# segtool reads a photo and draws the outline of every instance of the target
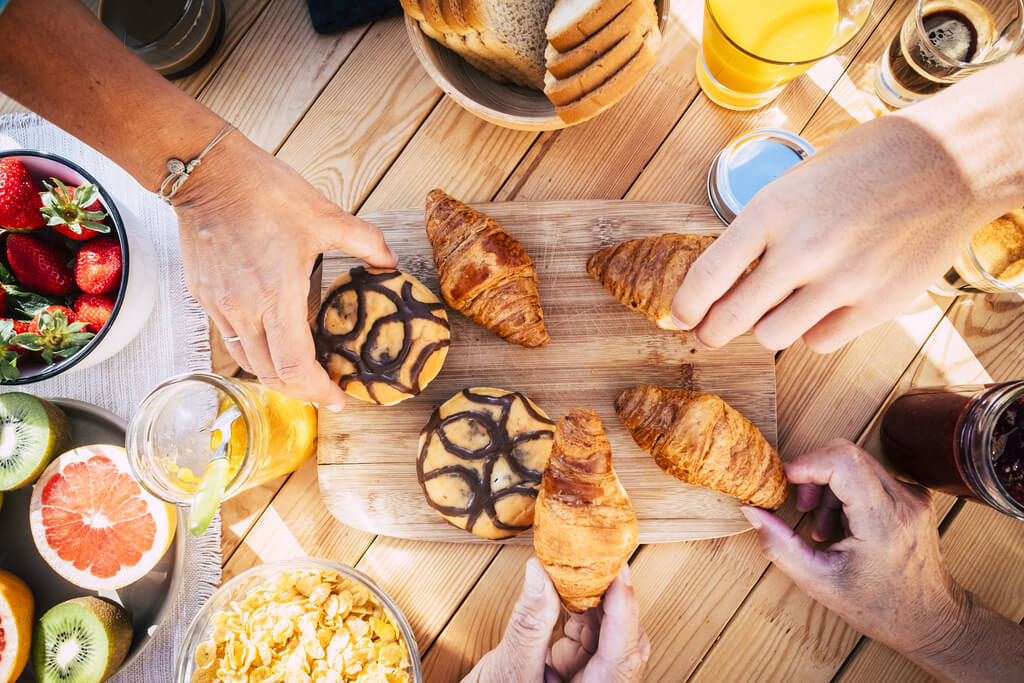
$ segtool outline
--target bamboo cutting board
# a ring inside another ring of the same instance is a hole
[[[719,233],[722,225],[709,208],[683,204],[616,201],[570,201],[562,202],[512,202],[475,205],[493,217],[523,244],[539,271],[541,301],[551,342],[541,350],[513,346],[450,309],[452,344],[440,375],[419,395],[389,408],[350,399],[342,413],[320,412],[319,483],[326,506],[344,524],[373,533],[422,540],[489,543],[444,521],[426,502],[416,476],[417,440],[433,409],[464,387],[487,386],[523,392],[556,421],[572,407],[590,407],[600,414],[612,446],[614,466],[639,518],[640,543],[703,539],[733,534],[749,529],[736,500],[704,488],[689,486],[664,473],[634,442],[612,409],[614,397],[620,389],[645,382],[717,393],[759,427],[774,446],[777,442],[774,357],[748,334],[715,351],[695,349],[688,334],[661,330],[617,301],[585,272],[586,261],[594,251],[624,240],[668,232]],[[424,210],[420,207],[364,217],[381,227],[402,268],[439,295],[438,278],[424,227]],[[361,262],[336,252],[326,254],[323,266],[323,295],[335,278]],[[529,532],[509,541],[532,543]]]

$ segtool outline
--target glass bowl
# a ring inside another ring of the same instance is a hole
[[[284,571],[297,570],[327,570],[334,571],[366,587],[389,615],[399,630],[409,651],[411,680],[415,683],[423,682],[420,659],[416,642],[411,626],[395,602],[365,574],[349,566],[329,560],[314,558],[303,558],[268,563],[254,567],[238,575],[223,585],[208,599],[192,621],[185,635],[175,667],[175,683],[191,683],[195,666],[195,652],[200,643],[212,639],[214,615],[230,607],[231,602],[239,600],[253,587]]]

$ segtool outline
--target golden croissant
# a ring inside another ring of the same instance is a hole
[[[672,299],[693,263],[714,241],[715,237],[707,235],[667,233],[662,235],[630,240],[600,250],[592,255],[587,264],[587,271],[622,303],[643,314],[660,328],[673,330],[678,329],[672,322],[670,315]]]
[[[535,266],[519,242],[501,228],[494,219],[436,189],[428,193],[426,205],[426,232],[432,247],[439,275],[441,291],[447,303],[477,323],[510,342],[529,347],[545,346],[551,340],[545,329],[538,291],[538,280]]]
[[[716,395],[673,389],[650,385],[643,385],[622,390],[615,399],[615,410],[640,447],[650,452],[664,471],[687,483],[711,488],[753,505],[773,509],[782,505],[787,496],[786,480],[779,455],[753,424]]]
[[[534,526],[534,545],[537,556],[551,578],[566,607],[575,612],[580,612],[599,604],[606,590],[636,546],[638,535],[637,520],[629,500],[612,467],[611,447],[597,413],[584,409],[572,409],[556,426],[552,451],[544,473],[535,507]]]

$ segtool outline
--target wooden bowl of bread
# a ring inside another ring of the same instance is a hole
[[[616,103],[652,69],[669,9],[669,0],[401,0],[406,16],[407,31],[415,54],[434,81],[453,99],[475,115],[497,125],[524,130],[553,130],[585,121]]]

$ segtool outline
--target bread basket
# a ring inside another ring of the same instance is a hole
[[[408,35],[414,52],[426,71],[434,81],[449,97],[476,116],[494,124],[514,129],[534,131],[556,130],[568,126],[556,113],[554,106],[541,91],[510,84],[501,84],[474,68],[459,55],[426,36],[414,19],[406,15],[405,20]],[[661,30],[664,34],[669,12],[669,0],[655,0]]]

